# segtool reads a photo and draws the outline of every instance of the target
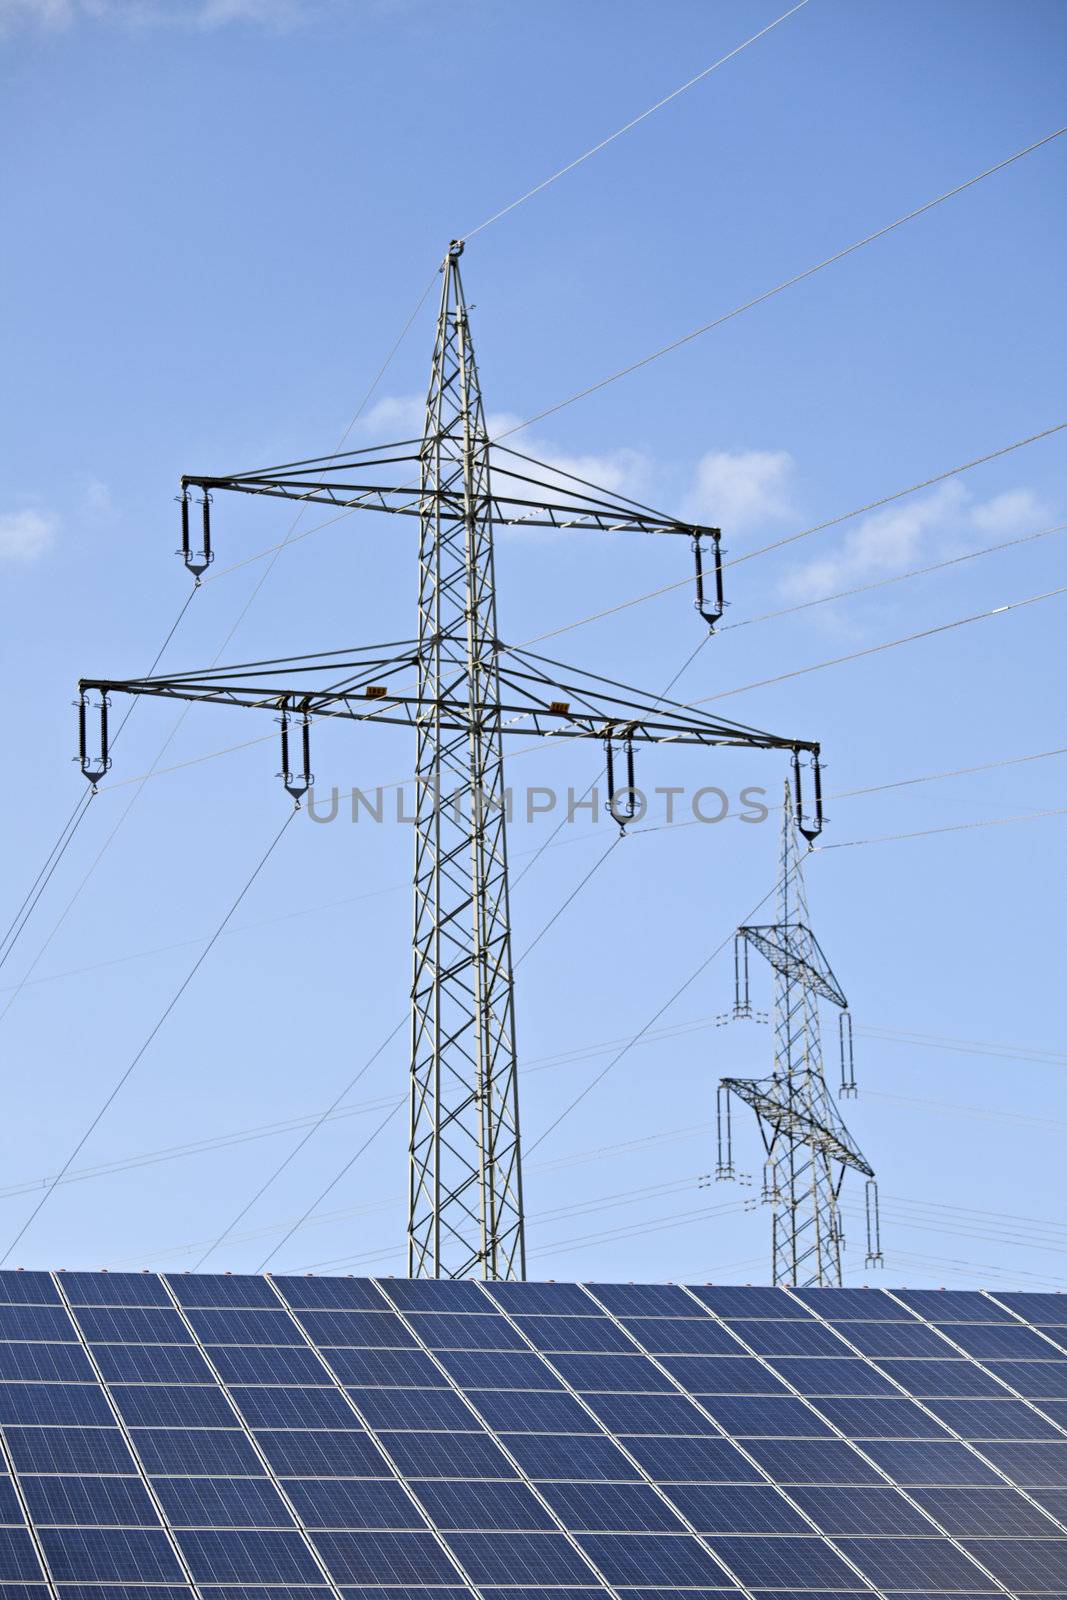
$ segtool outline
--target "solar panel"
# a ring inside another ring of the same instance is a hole
[[[0,1272],[0,1600],[509,1600],[617,1598],[621,1600],[852,1600],[877,1594],[921,1600],[1067,1594],[1067,1296],[959,1292],[451,1282],[182,1275]]]

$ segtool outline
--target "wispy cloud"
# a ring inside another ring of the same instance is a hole
[[[58,526],[58,520],[53,514],[36,509],[26,509],[0,514],[0,562],[15,564],[29,564],[44,555],[52,546]]]
[[[704,455],[697,466],[693,487],[683,499],[683,516],[697,522],[721,527],[728,536],[746,532],[791,513],[794,458],[786,451],[748,450],[739,452],[715,451]]]
[[[211,30],[234,24],[245,24],[280,30],[291,28],[308,19],[320,0],[0,0],[0,36],[22,26],[35,26],[44,30],[59,31],[83,19],[129,27],[167,26]]]
[[[779,587],[785,597],[801,601],[894,573],[927,560],[934,561],[968,549],[978,540],[993,541],[1040,528],[1052,515],[1033,489],[1019,488],[978,502],[958,480],[942,484],[922,499],[914,499],[868,516],[844,537],[835,552],[798,566],[786,575]]]

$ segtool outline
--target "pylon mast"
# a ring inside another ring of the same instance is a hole
[[[495,712],[500,700],[488,435],[459,267],[460,246],[453,246],[446,257],[423,440],[418,612],[419,698],[430,710],[417,724],[408,1264],[410,1276],[524,1277],[525,1265],[502,739]],[[451,700],[467,704],[466,728],[444,725],[442,707]]]
[[[773,969],[774,1069],[769,1080],[722,1079],[719,1092],[720,1178],[734,1178],[730,1133],[729,1096],[734,1095],[755,1110],[765,1149],[763,1199],[772,1209],[772,1282],[799,1286],[841,1286],[844,1233],[839,1195],[848,1169],[859,1171],[867,1180],[868,1265],[881,1264],[874,1173],[845,1128],[825,1079],[819,1009],[820,996],[841,1009],[842,1094],[854,1094],[850,1021],[846,999],[811,930],[800,846],[793,822],[792,795],[785,784],[776,924],[738,929],[736,1018],[752,1016],[748,987],[748,946],[764,956]]]
[[[607,812],[622,828],[632,817],[635,744],[790,751],[799,787],[802,751],[812,761],[812,802],[796,824],[810,840],[823,825],[817,742],[765,733],[503,643],[497,632],[493,525],[682,536],[693,549],[696,610],[712,629],[724,610],[719,531],[673,518],[489,440],[459,266],[462,243],[452,243],[445,263],[423,438],[221,476],[184,476],[181,481],[182,559],[197,583],[211,561],[211,503],[216,492],[228,491],[419,519],[418,639],[128,680],[84,678],[79,686],[79,758],[82,772],[93,785],[109,769],[108,708],[113,692],[269,710],[280,720],[282,782],[297,804],[311,784],[310,728],[321,717],[408,727],[417,737],[409,1152],[408,1268],[411,1276],[522,1278],[525,1256],[506,836],[508,798],[504,783],[503,738],[508,733],[598,742],[607,757]],[[191,529],[190,488],[202,490],[200,548]],[[99,713],[99,741],[90,741],[90,710]],[[629,787],[615,791],[615,772],[625,772]]]

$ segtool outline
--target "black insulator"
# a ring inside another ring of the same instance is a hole
[[[283,703],[280,721],[281,737],[281,755],[282,769],[280,774],[285,788],[298,807],[303,796],[314,781],[310,766],[310,717],[305,703],[301,709],[301,770],[295,774],[290,770],[289,708]]]
[[[205,488],[202,503],[202,548],[195,552],[191,547],[189,501],[188,488],[184,483],[179,500],[181,511],[181,526],[182,534],[181,553],[184,563],[196,582],[214,559],[211,544],[210,509],[211,497]]]
[[[94,789],[99,780],[111,767],[111,759],[109,754],[108,713],[109,700],[101,689],[99,704],[99,730],[98,753],[95,758],[90,757],[88,749],[87,720],[89,701],[86,693],[81,690],[78,701],[78,760],[81,772]]]
[[[821,833],[824,821],[819,746],[815,745],[811,747],[813,779],[813,810],[809,815],[805,815],[803,800],[800,755],[799,749],[794,749],[794,777],[796,822],[799,831],[810,845]]]
[[[722,616],[724,608],[723,579],[720,530],[711,528],[710,533],[713,543],[714,571],[714,598],[709,600],[705,590],[705,578],[703,561],[702,534],[695,531],[692,542],[694,555],[696,596],[695,606],[712,631]]]
[[[617,792],[615,786],[614,746],[610,736],[606,742],[608,799],[608,811],[623,833],[636,814],[636,804],[634,750],[632,738],[627,737],[624,742],[626,761],[627,784],[622,794],[626,797],[621,803],[617,803]]]

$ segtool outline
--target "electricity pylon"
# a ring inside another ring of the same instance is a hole
[[[754,949],[768,961],[774,973],[774,1071],[768,1079],[722,1078],[718,1093],[718,1178],[734,1178],[730,1097],[735,1096],[754,1109],[766,1153],[763,1200],[772,1207],[772,1282],[797,1286],[841,1286],[844,1236],[839,1200],[846,1171],[855,1170],[866,1178],[867,1266],[881,1265],[877,1192],[874,1173],[844,1125],[824,1078],[818,1000],[822,998],[839,1008],[843,1097],[855,1096],[851,1020],[847,1000],[811,929],[797,831],[793,826],[793,798],[785,784],[777,923],[772,925],[740,927],[735,944],[735,1018],[750,1018],[749,949]]]
[[[634,746],[640,743],[790,750],[799,785],[802,751],[811,759],[814,788],[809,814],[797,823],[810,838],[822,827],[817,743],[761,732],[504,644],[497,631],[493,536],[495,526],[512,525],[684,536],[693,548],[696,608],[712,628],[723,609],[719,530],[679,521],[489,440],[459,268],[462,243],[455,242],[446,255],[423,438],[227,476],[184,476],[181,481],[182,556],[196,582],[212,560],[210,504],[221,490],[411,517],[419,520],[418,637],[412,641],[131,680],[87,678],[79,685],[80,763],[91,784],[109,767],[107,719],[110,694],[120,693],[272,710],[280,720],[282,781],[298,805],[310,783],[311,722],[326,717],[410,727],[416,735],[415,899],[410,1082],[408,1264],[411,1276],[513,1278],[526,1275],[506,839],[508,801],[503,768],[503,735],[531,734],[599,742],[608,756],[607,811],[622,828],[635,815]],[[200,488],[203,534],[197,549],[190,530],[190,488]],[[87,728],[92,696],[99,698],[99,747],[90,752]],[[615,787],[616,762],[625,764],[626,786]],[[714,561],[706,593],[705,553]],[[401,482],[400,465],[419,481]]]

